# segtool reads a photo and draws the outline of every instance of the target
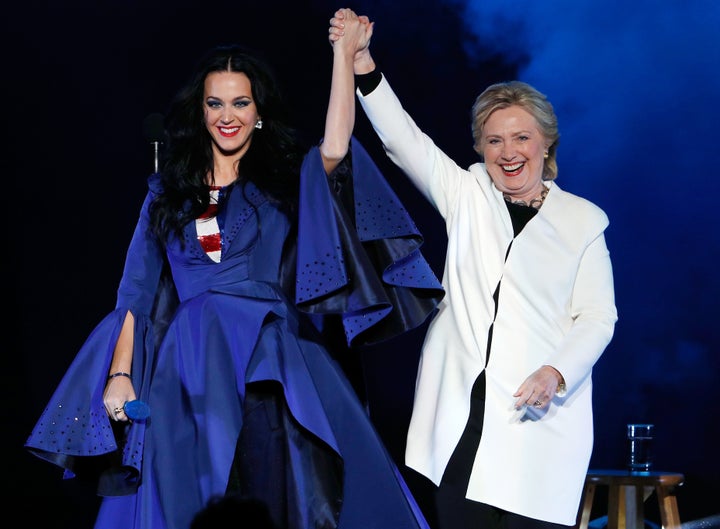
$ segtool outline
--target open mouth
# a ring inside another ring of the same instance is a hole
[[[514,176],[520,173],[523,169],[525,165],[523,161],[522,163],[518,163],[503,165],[501,167],[504,173],[508,176]]]
[[[218,129],[221,135],[225,137],[231,137],[238,133],[240,129],[240,127],[218,127]]]

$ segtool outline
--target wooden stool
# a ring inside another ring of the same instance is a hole
[[[608,522],[607,529],[644,529],[644,501],[655,491],[658,498],[662,529],[680,529],[681,525],[674,488],[684,483],[684,475],[680,473],[654,471],[642,472],[631,472],[624,470],[589,470],[586,477],[582,503],[576,527],[580,529],[587,529],[592,509],[596,486],[601,485],[608,486]]]

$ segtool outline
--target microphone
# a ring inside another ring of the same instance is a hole
[[[151,113],[143,120],[143,134],[146,140],[150,142],[153,148],[153,166],[154,172],[158,172],[159,168],[159,152],[165,136],[164,121],[164,116],[160,113]]]
[[[123,407],[127,417],[133,420],[143,420],[147,419],[150,415],[150,409],[148,405],[144,402],[140,400],[127,401]]]

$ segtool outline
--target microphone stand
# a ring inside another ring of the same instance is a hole
[[[152,143],[153,149],[153,165],[154,173],[157,173],[159,170],[159,153],[161,142],[157,141],[153,141]]]
[[[162,140],[165,136],[164,121],[164,116],[159,113],[151,113],[144,119],[143,126],[144,136],[151,144],[153,151],[153,170],[156,174],[159,170],[160,148],[162,144]]]

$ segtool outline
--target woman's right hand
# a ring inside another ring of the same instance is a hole
[[[370,55],[369,48],[374,26],[374,22],[370,22],[369,18],[363,15],[359,16],[352,10],[347,8],[343,8],[338,10],[330,20],[329,34],[328,38],[331,44],[335,47],[339,44],[343,49],[353,54],[353,57],[355,73],[362,73],[357,71],[359,65],[364,65],[373,60]]]
[[[131,379],[125,376],[118,376],[109,379],[104,390],[103,399],[104,406],[109,417],[114,420],[125,422],[129,420],[125,412],[124,407],[125,403],[131,401],[136,400],[136,396]]]

